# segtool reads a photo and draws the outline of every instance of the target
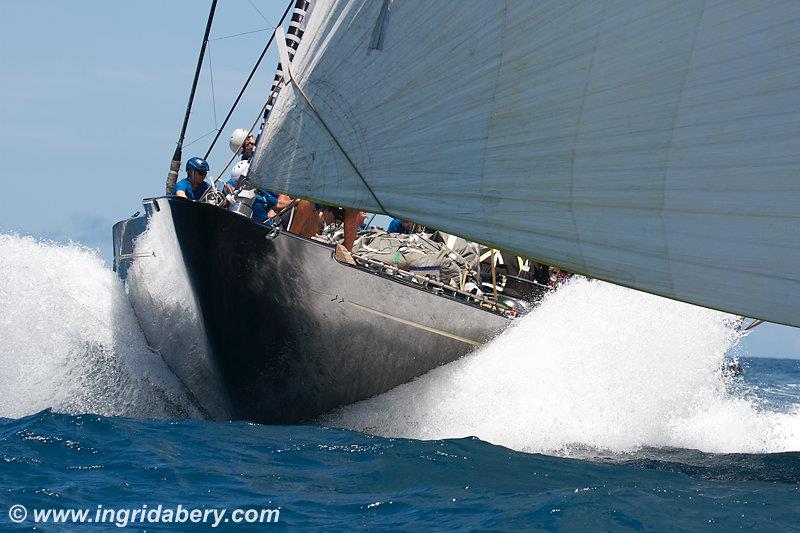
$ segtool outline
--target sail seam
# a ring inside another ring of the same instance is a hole
[[[607,0],[603,4],[602,11],[595,35],[594,42],[585,82],[578,112],[576,125],[572,145],[570,165],[570,184],[569,207],[570,217],[572,221],[575,234],[575,240],[581,266],[584,271],[587,270],[586,259],[584,255],[580,232],[576,218],[574,209],[575,205],[574,199],[575,193],[575,169],[576,147],[580,133],[584,109],[597,52],[599,42],[605,21],[608,2]]]
[[[669,279],[669,287],[674,293],[675,289],[674,280],[669,242],[665,228],[664,215],[666,208],[667,175],[668,177],[670,166],[670,158],[673,152],[673,146],[675,133],[681,108],[681,104],[688,77],[691,70],[694,58],[699,31],[705,11],[706,5],[704,1],[696,22],[692,38],[691,47],[676,101],[675,108],[669,140],[667,147],[666,158],[661,183],[661,204],[658,211],[658,219],[661,225],[663,244],[664,242],[664,261],[666,269],[665,273]]]
[[[486,167],[488,158],[489,144],[489,140],[492,135],[492,128],[495,106],[490,104],[487,118],[486,137],[484,141],[483,154],[484,154],[480,176],[479,193],[482,199],[484,197],[483,190],[484,192],[483,182],[486,176]],[[492,89],[492,97],[490,102],[497,102],[496,97],[505,58],[507,32],[503,31],[502,36],[501,51],[496,72],[493,78],[494,82]],[[487,219],[487,212],[492,213],[491,209],[487,210],[483,204],[483,223],[487,230],[492,231],[491,240],[496,241],[497,237]],[[507,28],[508,16],[508,3],[506,2],[503,7],[503,26],[504,30]]]

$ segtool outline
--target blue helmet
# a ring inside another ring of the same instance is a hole
[[[209,170],[209,166],[206,160],[199,157],[193,157],[187,160],[185,169],[187,172],[193,170],[207,173]]]

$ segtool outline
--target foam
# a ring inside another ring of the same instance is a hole
[[[343,408],[323,419],[321,423],[365,431],[383,436],[434,439],[473,436],[522,451],[574,455],[588,449],[621,452],[634,451],[643,447],[677,447],[698,449],[709,452],[764,452],[800,450],[800,411],[778,412],[761,409],[759,400],[733,392],[720,371],[726,354],[738,342],[737,317],[596,281],[577,280],[548,296],[536,310],[477,352],[375,398]]]
[[[103,263],[96,252],[75,244],[65,246],[14,235],[0,235],[0,404],[0,417],[20,417],[47,408],[68,413],[92,412],[99,414],[144,417],[195,416],[196,412],[181,386],[160,357],[149,349],[119,279]]]

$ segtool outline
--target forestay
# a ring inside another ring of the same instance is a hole
[[[571,270],[664,296],[780,323],[800,325],[800,238],[800,2],[691,1],[530,1],[330,0],[317,2],[292,65],[294,77],[313,105],[313,111],[293,83],[283,89],[273,111],[250,174],[261,186],[375,212],[383,205],[389,213]],[[346,157],[322,122],[326,124],[353,164]]]

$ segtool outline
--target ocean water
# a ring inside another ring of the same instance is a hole
[[[731,378],[721,370],[726,359],[737,358],[737,318],[596,282],[578,281],[549,296],[539,308],[479,351],[376,398],[341,408],[308,426],[265,426],[240,422],[221,423],[204,420],[162,360],[148,348],[119,281],[95,253],[76,245],[61,246],[12,235],[0,235],[0,474],[0,530],[215,530],[316,529],[327,530],[575,530],[800,529],[800,361],[742,358],[743,376]],[[85,508],[92,523],[34,523],[35,512]],[[233,521],[234,510],[278,510],[278,522]],[[187,510],[226,511],[217,524],[192,522]]]

